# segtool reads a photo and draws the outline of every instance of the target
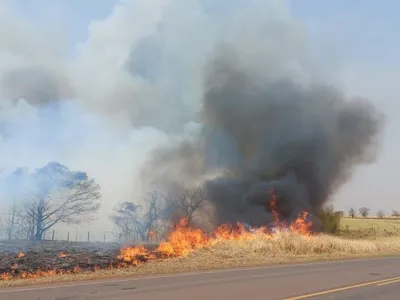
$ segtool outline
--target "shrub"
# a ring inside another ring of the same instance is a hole
[[[329,208],[322,209],[319,213],[319,219],[321,220],[322,228],[325,233],[329,233],[334,234],[332,233],[337,233],[340,228],[340,222],[342,217],[342,213],[334,211],[333,207],[327,207]]]

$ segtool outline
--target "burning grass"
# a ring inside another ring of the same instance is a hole
[[[220,239],[197,248],[185,255],[167,258],[155,250],[144,250],[147,255],[130,252],[131,256],[127,256],[128,249],[139,249],[137,248],[130,248],[107,255],[100,255],[76,253],[70,253],[66,256],[62,257],[51,252],[33,253],[25,253],[25,257],[14,256],[8,263],[3,261],[0,264],[3,271],[4,262],[8,266],[18,264],[18,267],[3,274],[0,284],[4,286],[13,285],[101,278],[116,276],[116,277],[125,276],[159,274],[232,267],[252,266],[310,260],[345,258],[396,254],[400,254],[400,238],[393,238],[382,241],[348,240],[323,234],[306,236],[297,232],[285,231],[278,232],[269,238],[259,230],[244,238],[234,239]],[[151,260],[151,255],[159,256]],[[34,269],[38,265],[42,270]]]
[[[4,255],[0,257],[0,281],[5,285],[23,283],[42,282],[46,277],[49,281],[64,280],[98,278],[109,276],[155,274],[221,268],[226,267],[259,265],[273,263],[314,259],[400,253],[400,239],[387,240],[383,242],[360,240],[347,240],[323,234],[315,234],[311,232],[312,224],[306,212],[302,213],[293,223],[289,224],[280,221],[274,209],[274,200],[271,204],[273,213],[276,217],[273,232],[267,227],[248,230],[240,223],[235,227],[224,225],[216,229],[211,235],[197,229],[190,228],[184,218],[170,234],[167,241],[152,248],[141,246],[132,246],[105,253],[68,251],[54,253],[54,251],[34,251],[23,253]]]

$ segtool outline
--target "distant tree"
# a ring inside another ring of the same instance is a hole
[[[66,167],[56,162],[52,162],[42,168],[37,170],[34,174],[29,176],[30,187],[22,204],[17,211],[18,218],[27,232],[28,238],[36,240],[41,240],[45,231],[60,223],[76,224],[91,220],[93,215],[100,207],[100,187],[93,179],[89,179],[86,173],[82,172],[75,172],[71,171]]]
[[[139,205],[132,202],[122,202],[110,217],[114,224],[119,228],[121,237],[127,240],[132,240],[136,242],[149,242],[152,233],[159,234],[159,228],[157,228],[157,224],[161,217],[161,207],[163,196],[157,192],[153,192],[145,201],[145,205]]]
[[[172,215],[176,218],[185,218],[190,226],[193,222],[193,218],[196,211],[200,209],[203,205],[205,200],[205,196],[204,192],[202,188],[195,188],[183,191],[183,193],[177,196],[172,202]]]
[[[368,216],[370,209],[365,207],[361,207],[359,210],[360,215],[365,218]]]
[[[378,218],[382,219],[385,215],[385,214],[383,210],[378,210],[377,215]]]
[[[395,217],[399,217],[400,216],[400,212],[396,210],[393,210],[391,216]]]
[[[135,204],[131,202],[124,202],[115,210],[114,214],[110,218],[119,229],[120,233],[120,236],[127,240],[131,240],[139,242],[141,239],[141,234],[143,225],[141,213],[143,209],[143,206]]]
[[[350,208],[349,213],[349,217],[354,218],[356,217],[356,210],[354,208]]]
[[[337,214],[341,217],[340,218],[344,217],[345,213],[344,211],[337,211],[336,214]]]
[[[26,170],[21,168],[17,168],[2,181],[0,189],[3,191],[5,197],[10,200],[11,204],[7,213],[3,219],[3,230],[6,230],[8,241],[16,237],[17,225],[17,210],[16,212],[18,202],[25,196],[26,188],[26,181],[24,178],[26,174]]]

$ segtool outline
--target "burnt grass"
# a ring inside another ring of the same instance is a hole
[[[25,278],[58,274],[63,274],[83,272],[93,272],[97,270],[131,266],[119,259],[120,248],[101,250],[71,249],[67,250],[53,249],[40,249],[30,250],[23,252],[23,256],[16,253],[0,253],[0,280],[9,280],[15,278]],[[145,256],[138,256],[137,260],[141,262],[145,262],[149,259]],[[153,245],[148,245],[147,248],[151,251],[156,247]]]

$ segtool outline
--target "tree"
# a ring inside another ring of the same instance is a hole
[[[162,194],[156,191],[152,192],[145,200],[143,205],[139,205],[132,202],[124,202],[119,205],[110,217],[113,222],[118,228],[120,232],[120,236],[125,239],[140,242],[149,242],[151,235],[164,236],[164,234],[173,228],[181,218],[186,218],[188,225],[193,225],[195,213],[198,209],[202,207],[205,197],[202,189],[198,188],[189,190],[185,190],[180,194],[174,196]]]
[[[172,202],[173,206],[172,211],[173,218],[185,218],[188,225],[192,225],[195,212],[203,206],[205,200],[205,196],[204,192],[202,188],[194,188],[190,190],[186,190],[173,201]]]
[[[362,217],[366,218],[368,216],[370,209],[365,207],[363,207],[359,209],[359,212]]]
[[[354,208],[350,208],[349,213],[349,217],[354,218],[356,217],[356,212]]]
[[[378,218],[382,219],[385,215],[383,210],[378,210],[377,215]]]
[[[140,214],[143,208],[141,205],[137,205],[131,202],[122,202],[115,212],[110,218],[119,229],[120,231],[120,236],[127,240],[139,241],[140,231],[141,233],[142,222]]]
[[[1,187],[0,188],[4,194],[3,195],[4,199],[9,199],[11,203],[8,213],[3,220],[3,228],[6,232],[8,240],[15,238],[16,225],[17,221],[17,213],[16,209],[17,207],[17,203],[24,195],[24,190],[26,190],[26,180],[24,180],[25,175],[27,174],[26,169],[21,168],[17,168],[7,176],[5,178],[1,183]]]
[[[336,211],[335,213],[341,218],[343,218],[345,214],[345,212],[343,211]]]
[[[145,206],[136,204],[132,202],[122,202],[110,218],[119,229],[120,231],[120,236],[128,240],[132,240],[138,242],[149,242],[152,233],[158,234],[157,222],[160,218],[160,207],[163,196],[157,192],[149,193],[149,197],[145,201]]]
[[[400,212],[396,210],[393,210],[391,215],[394,217],[399,217],[400,216]]]
[[[66,167],[56,162],[51,162],[44,167],[38,170],[29,178],[32,188],[24,199],[23,204],[18,212],[19,218],[25,222],[29,227],[27,230],[30,239],[41,240],[44,232],[59,223],[76,224],[91,220],[93,214],[99,210],[100,206],[100,187],[93,179],[89,179],[86,173],[82,172],[72,172]]]

